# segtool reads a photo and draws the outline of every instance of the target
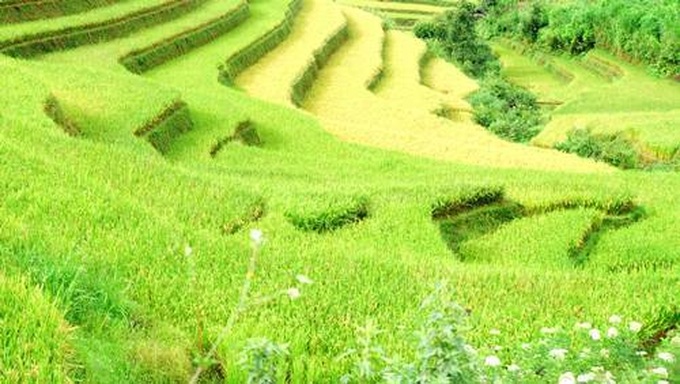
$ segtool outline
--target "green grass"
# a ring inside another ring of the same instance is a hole
[[[503,152],[477,136],[462,140],[425,129],[437,117],[418,119],[411,136],[401,135],[404,145],[387,150],[343,142],[329,133],[328,120],[319,115],[261,101],[218,83],[219,65],[284,20],[287,4],[272,0],[252,1],[250,17],[231,31],[139,77],[119,70],[116,52],[101,62],[76,61],[78,49],[69,60],[24,61],[0,57],[0,169],[0,260],[4,273],[0,275],[3,357],[2,376],[37,381],[132,382],[185,382],[193,371],[192,359],[216,339],[235,305],[250,256],[248,229],[261,228],[267,240],[258,258],[252,289],[256,296],[273,295],[296,284],[295,275],[301,272],[315,280],[298,301],[283,299],[247,310],[217,352],[228,382],[244,381],[235,364],[246,338],[263,336],[289,344],[293,356],[289,369],[294,382],[336,382],[348,367],[334,359],[350,345],[356,327],[372,317],[386,332],[382,338],[390,351],[405,352],[421,301],[437,280],[450,280],[456,300],[471,310],[472,341],[484,345],[489,328],[503,331],[497,343],[512,347],[544,326],[572,327],[575,321],[606,318],[613,313],[650,322],[662,308],[678,306],[679,241],[676,232],[680,212],[677,203],[680,176],[674,173],[610,172],[573,172],[599,169],[585,159],[578,168],[553,151],[541,151],[541,159],[551,164],[550,170],[525,167],[530,149]],[[397,107],[366,89],[366,82],[383,62],[381,36],[362,35],[354,29],[347,44],[367,44],[367,56],[357,58],[358,73],[341,59],[354,51],[351,45],[341,47],[320,73],[306,104],[320,102],[320,95],[345,81],[349,92],[325,97],[357,96],[340,119],[359,134],[370,135],[380,125],[383,143],[393,139],[405,116],[421,116],[412,110],[390,117]],[[472,203],[491,191],[540,214],[507,222],[462,243],[463,261],[450,251],[432,209],[450,203]],[[164,154],[133,134],[179,100],[187,104],[193,128],[173,139]],[[604,211],[618,212],[634,203],[648,212],[644,220],[602,233],[585,263],[575,266],[568,253]],[[44,113],[44,104],[53,97],[82,134],[72,137]],[[211,155],[215,144],[232,135],[248,120],[261,140],[259,147],[230,142]],[[169,22],[166,30],[140,32],[129,39],[100,45],[105,52],[125,51],[149,33],[159,37],[175,34],[179,26]],[[444,160],[430,156],[434,143],[463,153]],[[380,32],[380,22],[368,17],[365,21]],[[405,154],[415,144],[421,157]],[[194,250],[189,258],[184,252],[187,244]],[[419,84],[416,64],[412,80]],[[30,344],[31,351],[13,346]]]

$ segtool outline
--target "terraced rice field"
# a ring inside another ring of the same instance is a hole
[[[680,98],[677,83],[669,79],[656,79],[643,69],[624,62],[601,50],[593,50],[581,59],[571,59],[544,54],[534,59],[521,55],[505,43],[496,46],[505,65],[507,75],[513,80],[533,90],[545,101],[556,106],[552,113],[552,120],[547,126],[532,142],[537,146],[550,147],[566,139],[566,133],[575,128],[587,128],[600,133],[627,132],[660,158],[671,158],[680,147],[678,109]]]
[[[371,317],[385,332],[379,337],[389,351],[407,356],[411,330],[421,316],[419,303],[438,281],[449,280],[455,300],[470,309],[470,342],[483,346],[492,328],[501,331],[494,343],[510,347],[534,336],[542,326],[572,327],[575,321],[596,321],[614,313],[648,323],[680,304],[680,239],[677,235],[679,175],[672,173],[625,172],[557,151],[503,142],[470,121],[464,97],[478,86],[449,63],[426,56],[423,44],[404,32],[384,30],[378,16],[326,0],[196,1],[190,6],[138,23],[118,23],[134,12],[171,2],[130,0],[77,9],[62,17],[46,11],[45,18],[0,26],[0,41],[30,41],[37,32],[59,37],[58,43],[13,50],[0,58],[0,250],[1,378],[8,382],[187,382],[199,366],[196,362],[218,340],[238,303],[244,280],[248,280],[252,301],[216,347],[215,364],[200,376],[204,382],[244,382],[247,374],[237,363],[247,339],[261,336],[290,345],[285,374],[294,382],[337,382],[352,366],[337,357],[353,343],[356,328]],[[567,81],[531,67],[543,82],[534,89],[545,99],[561,101],[554,118],[585,114],[606,120],[616,112],[636,117],[649,142],[672,143],[674,131],[643,123],[651,115],[660,122],[674,120],[678,103],[641,92],[652,84],[673,93],[678,85],[650,79],[633,67],[621,66],[623,74],[607,81],[591,71],[569,68],[574,78]],[[252,247],[248,232],[257,227],[266,239],[257,256],[255,273],[248,273]],[[76,32],[96,24],[109,34],[105,39]],[[526,72],[507,63],[519,82]],[[613,98],[595,105],[599,91]],[[298,273],[315,281],[302,286]],[[561,65],[583,66],[554,58]],[[621,218],[619,226],[602,225]]]

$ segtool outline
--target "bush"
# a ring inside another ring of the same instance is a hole
[[[637,168],[640,163],[638,154],[632,142],[626,137],[624,133],[619,132],[614,134],[594,134],[588,129],[574,129],[567,134],[567,140],[556,145],[555,148],[562,151],[605,162],[623,169],[628,169]]]
[[[483,77],[489,74],[497,74],[500,70],[500,63],[488,45],[478,37],[476,27],[477,19],[480,12],[476,5],[468,1],[462,1],[454,6],[442,16],[433,21],[421,22],[414,27],[414,31],[417,37],[428,40],[435,43],[436,49],[442,53],[444,57],[456,63],[466,73],[474,77]]]
[[[474,118],[477,123],[485,127],[500,137],[517,142],[527,142],[540,132],[544,119],[539,107],[535,96],[526,90],[510,83],[498,76],[493,76],[483,81],[479,90],[470,96],[470,101],[474,109]]]

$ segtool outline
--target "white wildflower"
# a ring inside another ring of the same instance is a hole
[[[566,372],[560,376],[558,380],[558,384],[576,384],[576,378],[572,372]]]
[[[664,367],[659,367],[651,369],[651,373],[653,373],[664,378],[667,378],[669,374],[668,375],[668,370]]]
[[[291,287],[293,288],[289,288],[286,292],[288,296],[289,296],[291,300],[294,300],[300,297],[301,295],[301,293],[299,289],[295,287]]]
[[[680,346],[680,335],[677,335],[672,338],[670,343],[671,345]]]
[[[662,360],[666,362],[670,362],[671,363],[675,361],[675,357],[672,353],[666,352],[661,352],[656,356],[661,360]]]
[[[261,230],[257,229],[252,229],[250,232],[250,236],[251,242],[253,246],[257,247],[261,246],[264,242],[264,238],[263,233]]]
[[[190,245],[186,245],[184,249],[184,254],[186,257],[190,257],[193,253],[193,250],[191,246]]]
[[[592,381],[596,379],[596,375],[594,373],[590,372],[588,373],[586,373],[578,375],[576,379],[578,383],[587,383]]]
[[[609,338],[613,338],[617,337],[619,333],[617,329],[614,327],[610,327],[607,331],[607,337]]]
[[[489,334],[492,335],[497,336],[501,334],[500,330],[496,329],[491,329],[490,331],[489,329]]]
[[[471,355],[477,355],[477,350],[472,346],[468,344],[465,344],[463,347],[464,351]]]
[[[614,324],[618,324],[622,322],[622,318],[618,315],[615,314],[615,315],[610,316],[609,321],[610,323]]]
[[[605,376],[603,381],[602,379],[602,383],[607,384],[616,384],[615,377],[610,371],[606,371],[604,376]]]
[[[296,279],[299,283],[307,285],[313,284],[313,280],[306,276],[301,274],[297,274],[299,275],[296,275]]]
[[[507,371],[512,372],[519,372],[521,369],[518,365],[514,364],[512,364],[507,367]]]
[[[643,325],[642,323],[634,321],[631,321],[629,324],[629,330],[635,333],[639,332],[642,329]]]
[[[601,339],[601,334],[599,330],[597,329],[591,329],[589,332],[590,336],[592,340],[597,341]]]
[[[565,349],[557,348],[559,349],[553,349],[549,351],[549,356],[558,360],[563,360],[565,357],[568,351]]]
[[[484,364],[491,367],[496,367],[501,365],[501,361],[500,360],[497,356],[491,355],[485,358]]]
[[[657,384],[670,384],[670,382],[666,380],[661,380],[657,381]]]
[[[493,345],[493,350],[497,352],[503,349],[503,347],[498,345],[494,346]]]
[[[641,351],[637,351],[634,353],[638,356],[643,357],[648,355],[648,353],[646,351],[640,350]]]
[[[592,328],[592,324],[588,322],[578,322],[580,323],[576,323],[575,328],[583,329],[588,330]]]

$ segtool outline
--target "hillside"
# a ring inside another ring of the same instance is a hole
[[[542,326],[572,329],[575,322],[604,322],[613,314],[644,323],[646,336],[677,327],[680,309],[679,173],[622,171],[608,165],[551,149],[568,126],[603,120],[601,130],[614,129],[622,119],[639,128],[639,138],[658,153],[677,153],[677,133],[665,121],[677,122],[679,83],[654,78],[633,64],[621,64],[621,80],[560,80],[504,41],[497,42],[509,78],[528,84],[542,98],[562,102],[549,125],[531,146],[504,141],[473,122],[467,96],[480,86],[455,66],[428,53],[426,45],[407,30],[415,18],[443,12],[447,3],[305,0],[217,0],[35,1],[0,0],[0,101],[0,302],[1,382],[75,382],[110,383],[187,382],[199,370],[201,382],[245,382],[249,374],[238,362],[248,339],[264,337],[289,346],[278,379],[285,382],[336,382],[353,367],[351,361],[337,357],[355,345],[356,330],[370,319],[384,331],[378,338],[389,352],[411,358],[410,340],[425,314],[419,305],[438,282],[447,281],[453,299],[469,311],[468,342],[481,348],[504,347],[498,354],[506,366],[520,343],[536,338]],[[390,30],[372,10],[380,6],[407,20]],[[620,98],[599,103],[602,89]],[[251,239],[253,228],[263,231],[264,243]],[[537,86],[528,66],[547,80]],[[239,301],[244,285],[249,291],[248,306]],[[591,58],[615,59],[595,50]],[[558,376],[537,378],[555,383]]]

